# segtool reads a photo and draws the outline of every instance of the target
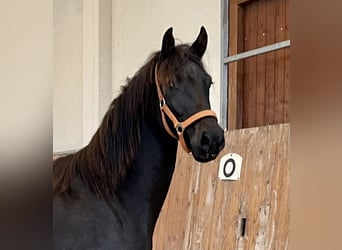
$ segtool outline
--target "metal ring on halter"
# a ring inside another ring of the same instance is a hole
[[[166,102],[165,103],[165,98],[161,99],[159,104],[160,106],[161,109],[165,104]]]
[[[178,135],[179,135],[183,134],[184,130],[185,130],[181,123],[178,123],[175,127],[177,131]]]

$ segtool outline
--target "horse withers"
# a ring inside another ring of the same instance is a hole
[[[178,140],[186,152],[191,152],[196,161],[207,162],[215,159],[224,146],[224,137],[222,128],[218,125],[215,113],[210,110],[209,91],[212,81],[211,77],[204,68],[201,59],[207,47],[207,33],[204,27],[201,27],[200,33],[195,41],[190,45],[183,44],[175,46],[175,41],[170,27],[163,36],[161,51],[154,53],[151,57],[127,83],[122,89],[122,93],[112,102],[100,126],[88,145],[76,153],[55,160],[53,170],[53,188],[54,192],[53,211],[53,239],[54,249],[109,249],[136,250],[152,249],[152,238],[155,225],[162,206],[169,188],[175,165]]]

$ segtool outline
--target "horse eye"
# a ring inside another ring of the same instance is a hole
[[[174,83],[172,82],[170,82],[169,85],[170,88],[174,88]]]

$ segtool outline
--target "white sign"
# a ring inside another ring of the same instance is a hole
[[[220,180],[239,180],[240,178],[241,169],[242,163],[242,157],[239,155],[235,153],[231,153],[223,156],[220,161],[219,172],[219,176]]]

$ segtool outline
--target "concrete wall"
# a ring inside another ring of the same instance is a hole
[[[174,28],[174,35],[176,39],[179,38],[178,43],[182,42],[189,43],[193,42],[198,35],[201,25],[205,26],[207,30],[209,38],[207,51],[203,58],[206,68],[213,78],[214,84],[211,89],[211,98],[212,108],[216,111],[219,117],[220,101],[220,1],[206,0],[167,0],[163,1],[155,0],[145,0],[135,1],[117,0],[113,2],[113,97],[119,93],[120,86],[125,84],[126,77],[131,76],[143,65],[151,53],[157,50],[160,50],[162,37],[167,28],[171,26]]]

